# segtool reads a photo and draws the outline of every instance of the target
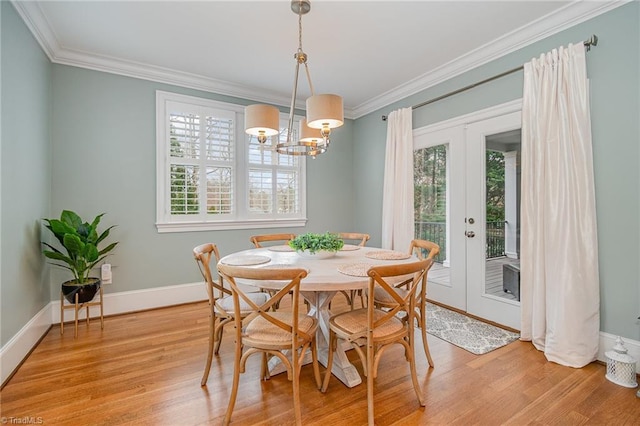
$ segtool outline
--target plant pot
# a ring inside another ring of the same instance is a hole
[[[89,302],[94,298],[100,287],[101,283],[100,279],[96,277],[89,277],[87,283],[79,284],[72,280],[62,283],[62,292],[68,302],[75,304],[75,296],[78,295],[78,303],[84,303]]]
[[[321,250],[314,253],[310,253],[308,249],[303,251],[299,250],[297,252],[301,257],[311,259],[325,259],[333,257],[337,254],[336,253],[335,251],[329,251]]]

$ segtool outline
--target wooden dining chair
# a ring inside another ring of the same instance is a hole
[[[373,266],[366,271],[369,277],[368,294],[373,294],[374,288],[379,288],[388,294],[396,303],[389,310],[382,310],[375,307],[373,303],[368,303],[367,307],[334,315],[329,320],[330,333],[327,365],[332,366],[333,354],[337,347],[338,339],[342,339],[349,343],[360,357],[367,380],[368,424],[374,426],[374,403],[373,388],[381,356],[391,344],[401,344],[405,350],[405,357],[409,364],[414,389],[420,404],[424,407],[425,403],[417,378],[415,359],[414,330],[413,321],[415,314],[416,291],[426,276],[427,271],[433,261],[429,258],[410,263]],[[411,274],[411,279],[405,282],[406,291],[400,294],[391,283],[392,280]],[[327,368],[323,382],[322,391],[326,393],[331,375],[331,369]],[[399,318],[402,314],[407,319]]]
[[[272,311],[273,306],[285,295],[292,291],[296,300],[299,295],[300,282],[307,274],[306,269],[294,268],[252,268],[218,264],[218,271],[230,284],[234,302],[236,347],[235,351],[233,384],[230,398],[223,424],[229,424],[236,400],[238,390],[240,373],[244,373],[247,358],[256,353],[262,353],[262,362],[261,379],[269,379],[267,356],[277,356],[287,370],[288,379],[292,381],[295,418],[296,424],[301,425],[299,377],[303,359],[307,350],[311,350],[314,374],[318,390],[321,386],[321,381],[317,356],[316,335],[318,320],[314,317],[299,312],[299,304],[294,304],[289,311]],[[283,285],[275,294],[262,304],[257,303],[237,285],[236,278],[257,281],[285,281]],[[251,307],[252,311],[249,315],[243,316],[241,307],[243,303]]]
[[[268,234],[254,235],[250,237],[250,241],[253,243],[256,248],[261,248],[270,245],[281,244],[279,245],[287,244],[291,240],[295,238],[295,234],[285,233],[278,234]]]
[[[345,244],[352,244],[361,247],[365,246],[369,239],[370,239],[370,235],[365,233],[347,233],[344,232],[340,233],[335,233],[343,240]],[[362,307],[364,307],[364,299],[362,290],[350,290],[348,294],[345,290],[339,291],[344,295],[352,311],[355,307],[355,297],[358,296],[360,297]]]
[[[270,246],[281,245],[285,245],[297,236],[295,234],[287,233],[280,233],[278,234],[266,234],[254,235],[250,237],[250,241],[253,243],[256,248],[261,248]],[[271,295],[275,294],[275,292],[271,290],[265,289],[261,289],[261,290],[270,294]],[[274,309],[279,309],[279,301],[274,307]],[[309,306],[308,305],[305,299],[305,305]],[[293,296],[291,293],[293,304]]]
[[[193,250],[193,254],[202,275],[205,281],[209,304],[209,343],[207,359],[204,372],[201,381],[201,386],[205,386],[207,381],[211,366],[214,352],[217,356],[219,350],[224,326],[233,320],[234,316],[234,310],[232,294],[230,288],[225,287],[223,278],[218,273],[218,281],[214,280],[211,270],[210,265],[212,261],[218,262],[220,259],[219,251],[216,245],[212,243],[208,243],[197,246]],[[257,304],[263,304],[268,300],[269,294],[262,292],[250,293],[250,299]],[[240,315],[244,317],[250,313],[249,305],[243,303],[240,310]]]
[[[417,325],[421,330],[424,351],[431,368],[434,364],[429,350],[427,338],[426,309],[426,304],[427,300],[426,295],[428,284],[427,276],[428,270],[424,280],[416,295],[415,316]],[[409,254],[415,254],[420,259],[427,259],[434,260],[439,253],[440,248],[437,244],[427,240],[415,239],[410,243]],[[396,303],[394,299],[389,297],[388,293],[376,288],[374,291],[374,303],[377,308],[386,309],[392,308]],[[407,283],[401,283],[396,285],[396,289],[401,295],[407,290],[402,288]],[[431,264],[428,269],[431,268]]]

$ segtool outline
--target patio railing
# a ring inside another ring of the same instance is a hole
[[[437,262],[442,262],[446,256],[446,223],[442,222],[415,222],[415,238],[428,240],[440,245],[440,252],[436,259]],[[487,222],[486,227],[486,250],[485,255],[487,259],[505,256],[505,221],[496,221],[494,222]]]

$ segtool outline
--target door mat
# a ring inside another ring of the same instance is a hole
[[[518,339],[520,335],[480,321],[431,303],[427,303],[427,332],[435,336],[477,355],[484,354],[506,345]]]

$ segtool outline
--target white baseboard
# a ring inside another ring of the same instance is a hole
[[[197,282],[156,288],[105,294],[103,303],[104,309],[104,315],[110,315],[144,310],[206,300],[207,296],[203,282]],[[53,300],[39,312],[5,345],[0,350],[0,383],[4,384],[41,338],[47,331],[52,324],[60,324],[60,300]],[[99,317],[99,306],[91,306],[89,314],[91,318]],[[64,321],[74,321],[74,315],[73,310],[65,310]],[[79,319],[86,319],[86,310],[82,309],[79,313]]]
[[[0,349],[0,383],[3,385],[13,372],[21,363],[51,326],[51,303],[43,308],[17,333]]]
[[[207,300],[207,296],[206,289],[203,282],[176,285],[131,291],[104,294],[103,307],[104,310],[103,315],[111,315],[144,310]],[[51,323],[55,324],[60,322],[60,301],[56,300],[49,303],[52,307],[51,314]],[[64,321],[74,321],[74,311],[69,309],[64,311]],[[99,306],[91,306],[89,312],[91,318],[99,317]],[[86,309],[79,311],[79,319],[86,319]]]
[[[606,363],[606,359],[605,352],[612,350],[618,336],[600,331],[600,336],[598,356],[598,360]],[[636,361],[636,374],[640,374],[640,342],[629,338],[623,337],[624,347],[628,350],[627,354],[633,357]]]
[[[106,294],[104,296],[104,315],[111,315],[157,308],[206,300],[207,296],[203,282],[199,282],[140,290]],[[58,324],[60,320],[60,301],[56,300],[51,302],[39,312],[5,345],[0,350],[0,383],[4,384],[6,380],[25,358],[52,324]],[[610,333],[600,332],[598,360],[606,363],[605,352],[609,351],[614,346],[617,336]],[[636,365],[636,372],[640,374],[640,341],[627,338],[623,338],[625,346],[629,354],[639,361]],[[91,318],[99,316],[99,307],[90,307],[90,314]],[[65,321],[73,321],[73,310],[65,310]],[[85,309],[79,315],[80,319],[85,319]]]

